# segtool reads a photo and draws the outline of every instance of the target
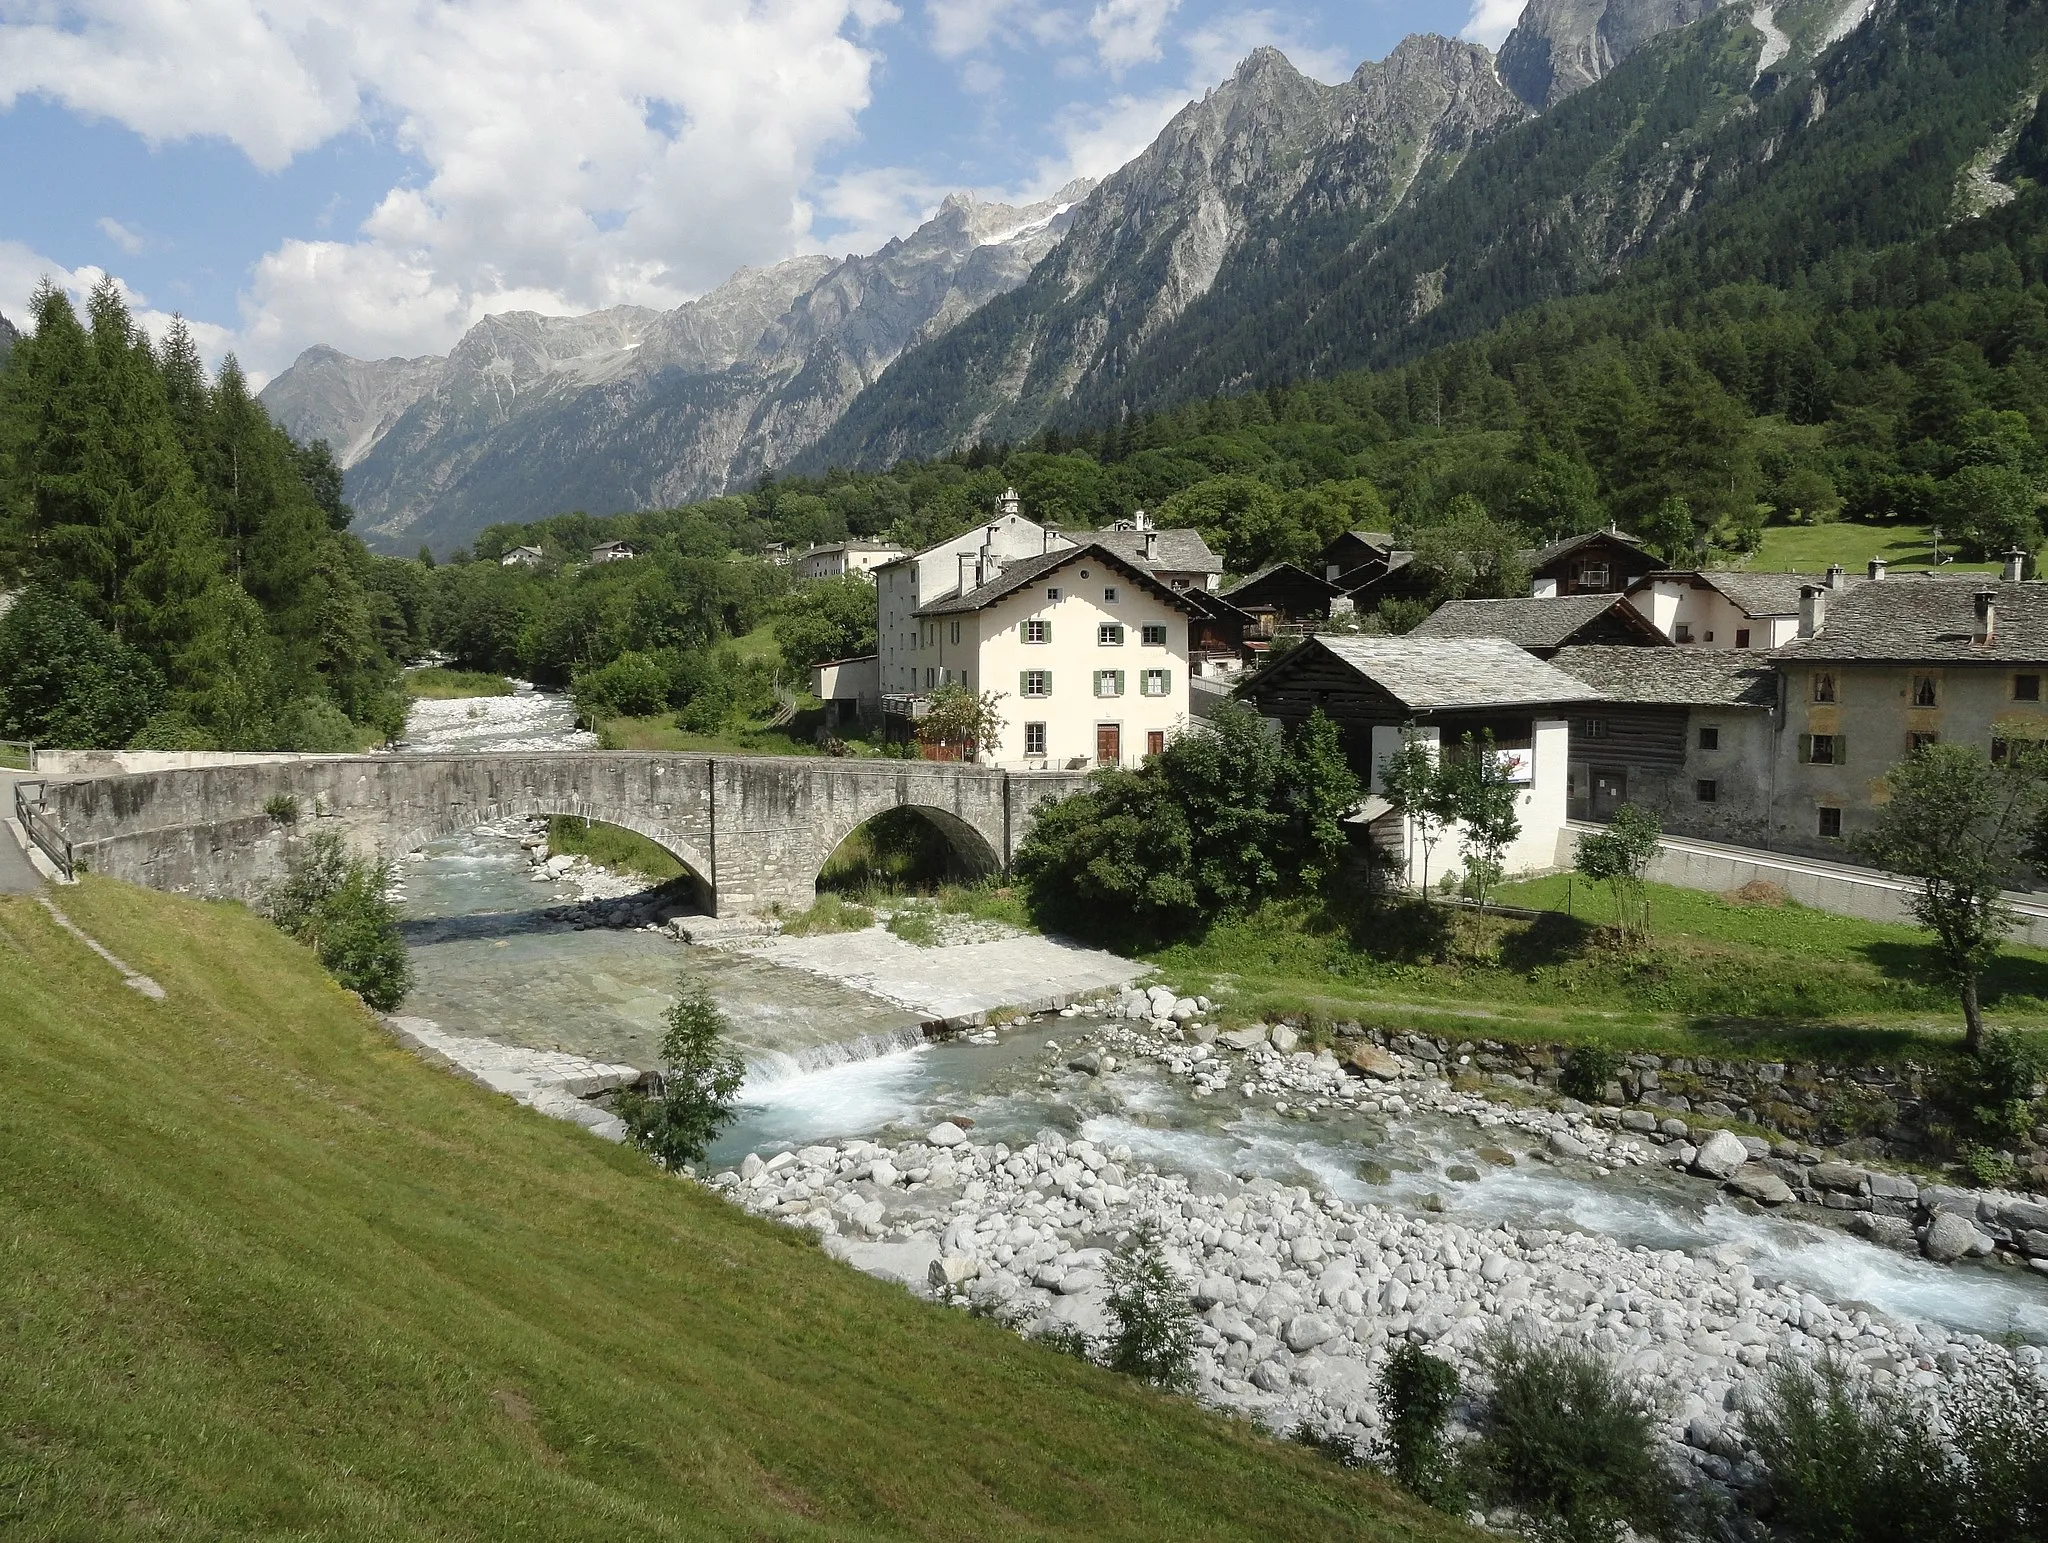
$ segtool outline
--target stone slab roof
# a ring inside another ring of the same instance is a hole
[[[1077,540],[1086,539],[1131,561],[1159,570],[1221,574],[1224,563],[1209,547],[1199,531],[1186,528],[1149,531],[1102,530],[1068,537]],[[1153,557],[1144,559],[1144,545],[1148,535],[1156,537]]]
[[[1596,700],[1603,694],[1580,679],[1539,660],[1505,637],[1441,638],[1410,635],[1398,637],[1358,637],[1317,635],[1302,650],[1320,647],[1412,710],[1446,710]]]
[[[995,579],[965,594],[943,597],[919,608],[914,614],[920,617],[967,613],[982,609],[1070,564],[1088,558],[1119,571],[1122,577],[1140,585],[1184,612],[1193,608],[1184,596],[1153,576],[1145,567],[1096,542],[1090,542],[1010,561]]]
[[[1791,641],[1774,652],[1773,657],[1788,663],[1992,663],[2048,665],[2048,585],[2038,581],[2008,582],[1983,575],[1954,577],[1902,576],[1863,582],[1829,594],[1823,624],[1816,637]],[[1995,604],[1994,636],[1988,644],[1975,644],[1975,596],[1989,591]]]
[[[1578,630],[1623,602],[1618,594],[1607,594],[1448,601],[1412,630],[1408,636],[1505,638],[1525,648],[1554,648],[1564,644]]]
[[[1563,647],[1550,661],[1556,668],[1579,679],[1615,701],[1640,704],[1769,707],[1777,701],[1776,670],[1769,656],[1744,650],[1715,650],[1689,647],[1649,648],[1621,645],[1588,644]]]
[[[1613,530],[1604,529],[1567,538],[1537,549],[1521,552],[1520,557],[1524,563],[1533,568],[1540,568],[1565,556],[1582,547],[1609,540],[1639,550],[1646,550],[1645,543],[1629,534]]]

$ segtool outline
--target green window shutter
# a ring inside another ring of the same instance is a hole
[[[1812,763],[1812,735],[1803,734],[1798,737],[1798,758],[1801,763]]]
[[[1838,733],[1834,738],[1833,755],[1833,764],[1837,766],[1846,765],[1846,738]]]
[[[1017,625],[1019,642],[1024,643],[1028,641],[1028,622],[1024,621],[1020,621]]]
[[[1020,671],[1019,678],[1019,699],[1026,698],[1029,694],[1029,671]]]
[[[1169,697],[1172,693],[1172,686],[1171,681],[1172,671],[1168,669],[1160,672],[1161,688],[1161,695]]]
[[[1043,630],[1043,642],[1049,645],[1051,641],[1051,627],[1049,619],[1042,622]]]
[[[1044,694],[1049,697],[1052,693],[1053,685],[1053,680],[1052,673],[1049,670],[1041,672],[1044,685]]]
[[[1126,672],[1122,670],[1114,671],[1115,679],[1115,695],[1120,698],[1125,691]]]

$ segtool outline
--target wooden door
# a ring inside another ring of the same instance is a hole
[[[1596,821],[1608,821],[1620,806],[1627,801],[1627,781],[1625,772],[1617,769],[1594,768],[1591,773],[1590,817]]]
[[[1146,755],[1155,756],[1163,753],[1165,746],[1165,738],[1164,731],[1148,731],[1146,739]]]
[[[1120,725],[1112,723],[1098,724],[1096,760],[1098,765],[1119,765],[1121,760],[1120,739]]]

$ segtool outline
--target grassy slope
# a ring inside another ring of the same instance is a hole
[[[832,1264],[796,1233],[749,1219],[628,1153],[488,1095],[399,1051],[305,954],[247,912],[90,880],[62,896],[74,918],[169,990],[162,1004],[131,993],[29,900],[0,903],[0,1534],[11,1539],[921,1537],[1447,1538],[1470,1535],[1364,1478]]]
[[[1853,575],[1864,575],[1870,558],[1882,555],[1893,571],[1932,567],[1933,555],[1926,527],[1915,525],[1871,525],[1843,522],[1823,525],[1767,527],[1761,549],[1744,565],[1749,571],[1819,573],[1838,561]],[[1999,564],[1942,563],[1943,572],[1997,572]],[[1949,544],[1944,552],[1952,556],[1954,548]]]
[[[507,677],[486,672],[429,667],[404,672],[403,683],[409,695],[420,698],[451,699],[512,695],[515,687]]]
[[[1569,890],[1573,917],[1566,917],[1567,879],[1559,876],[1502,887],[1500,902],[1557,913],[1535,924],[1466,917],[1454,963],[1440,963],[1427,939],[1403,939],[1383,916],[1361,916],[1356,936],[1320,910],[1298,905],[1276,906],[1150,956],[1170,980],[1186,989],[1209,989],[1240,1012],[1292,1011],[1525,1040],[1568,1040],[1697,1053],[1887,1060],[1944,1052],[1960,1039],[1960,1018],[1923,934],[1911,927],[1862,921],[1796,906],[1742,906],[1702,892],[1651,885],[1653,947],[1640,957],[1617,955],[1593,937],[1587,924],[1612,920],[1606,891],[1576,881]],[[2009,946],[1986,974],[1984,1000],[1994,1022],[2035,1032],[2048,1030],[2048,952]]]
[[[552,816],[548,824],[548,855],[578,854],[601,866],[661,883],[683,876],[684,865],[664,848],[634,832],[615,826],[591,822],[572,816]]]

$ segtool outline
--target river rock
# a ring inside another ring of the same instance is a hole
[[[1782,1177],[1764,1170],[1746,1168],[1731,1175],[1727,1182],[1727,1189],[1763,1204],[1775,1206],[1788,1203],[1795,1199],[1795,1193]]]
[[[945,1121],[933,1127],[926,1135],[925,1140],[932,1146],[943,1148],[951,1148],[959,1146],[967,1140],[966,1132],[951,1121]]]
[[[1067,1063],[1068,1069],[1081,1072],[1091,1076],[1098,1075],[1104,1070],[1102,1056],[1097,1052],[1091,1050],[1072,1057]]]
[[[1196,1044],[1207,1045],[1216,1041],[1218,1032],[1215,1026],[1207,1023],[1198,1022],[1187,1028],[1187,1037]]]
[[[1095,1270],[1084,1268],[1070,1268],[1063,1274],[1055,1289],[1063,1296],[1073,1296],[1096,1289],[1102,1284],[1102,1275]]]
[[[1324,1343],[1334,1337],[1337,1331],[1333,1325],[1323,1318],[1308,1314],[1294,1316],[1286,1325],[1284,1340],[1290,1350],[1299,1354]]]
[[[1750,1159],[1748,1149],[1735,1135],[1725,1131],[1717,1131],[1700,1145],[1692,1164],[1693,1172],[1725,1182]]]
[[[934,1289],[950,1289],[974,1278],[980,1273],[981,1265],[977,1259],[960,1255],[943,1255],[931,1262],[928,1272],[928,1282]]]
[[[1870,1177],[1865,1170],[1848,1163],[1839,1161],[1825,1161],[1813,1167],[1807,1176],[1815,1188],[1854,1194],[1861,1192]]]
[[[1284,1023],[1272,1025],[1268,1036],[1271,1043],[1276,1050],[1283,1054],[1292,1053],[1299,1041],[1299,1036],[1296,1030]]]
[[[1547,1142],[1548,1149],[1553,1155],[1569,1158],[1584,1158],[1590,1155],[1589,1148],[1575,1137],[1561,1131],[1552,1131]]]
[[[765,1167],[764,1160],[756,1153],[749,1152],[742,1161],[739,1170],[741,1181],[752,1181]]]
[[[877,1159],[871,1166],[869,1177],[877,1186],[888,1187],[895,1185],[900,1176],[899,1171],[892,1162],[886,1159]]]
[[[1217,1042],[1233,1050],[1248,1051],[1267,1042],[1266,1027],[1259,1025],[1241,1029],[1222,1032],[1217,1037]]]
[[[1385,1050],[1368,1042],[1360,1045],[1353,1051],[1349,1059],[1349,1065],[1358,1072],[1375,1080],[1390,1081],[1400,1078],[1402,1069],[1400,1061]]]
[[[1255,1387],[1270,1393],[1280,1393],[1288,1389],[1293,1381],[1291,1371],[1277,1359],[1269,1359],[1260,1363],[1253,1371],[1249,1379]]]
[[[1928,1258],[1941,1262],[1951,1262],[1968,1255],[1990,1252],[1995,1245],[1965,1217],[1951,1210],[1935,1213],[1922,1238],[1922,1249]]]

